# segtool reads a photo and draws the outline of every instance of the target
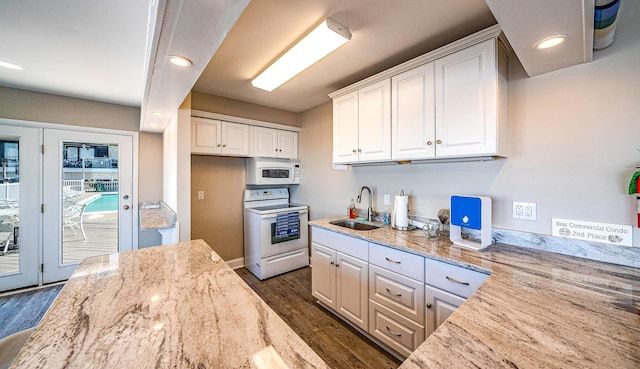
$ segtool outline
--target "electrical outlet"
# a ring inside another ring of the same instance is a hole
[[[390,205],[390,195],[388,194],[384,194],[384,205]]]
[[[513,213],[512,217],[515,219],[532,220],[536,221],[536,203],[522,202],[517,202],[513,201]]]
[[[203,200],[205,198],[204,193],[204,191],[198,191],[197,194],[197,199],[199,200]]]

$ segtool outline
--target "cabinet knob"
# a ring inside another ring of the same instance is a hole
[[[362,148],[361,150],[360,148],[356,151],[361,152],[362,152]]]
[[[432,306],[432,304],[428,303],[430,304],[426,304],[426,307],[430,309]]]
[[[221,144],[217,144],[217,147],[221,147]]]
[[[430,146],[431,144],[432,146],[432,141],[427,141],[426,144]]]
[[[337,267],[339,267],[339,264],[337,263],[334,265]]]
[[[442,142],[439,138],[437,141],[436,139],[436,144],[441,144]]]
[[[226,147],[226,144],[223,144],[222,147]]]
[[[358,151],[355,149],[353,149],[352,152],[355,153]]]
[[[330,264],[333,265],[336,263],[333,261],[331,261]]]

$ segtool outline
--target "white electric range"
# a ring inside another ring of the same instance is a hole
[[[244,195],[244,253],[245,267],[261,280],[309,265],[308,236],[308,206],[289,203],[289,193],[288,188],[270,188],[266,189],[246,189]]]

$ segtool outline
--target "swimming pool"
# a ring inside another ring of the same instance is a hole
[[[98,198],[92,202],[86,207],[85,212],[96,212],[117,211],[118,207],[118,193],[104,193]]]

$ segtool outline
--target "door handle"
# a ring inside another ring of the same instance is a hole
[[[128,200],[129,199],[129,195],[124,195],[123,198],[124,200]]]
[[[130,208],[130,206],[128,205],[124,205],[123,208],[125,210],[129,210]]]

